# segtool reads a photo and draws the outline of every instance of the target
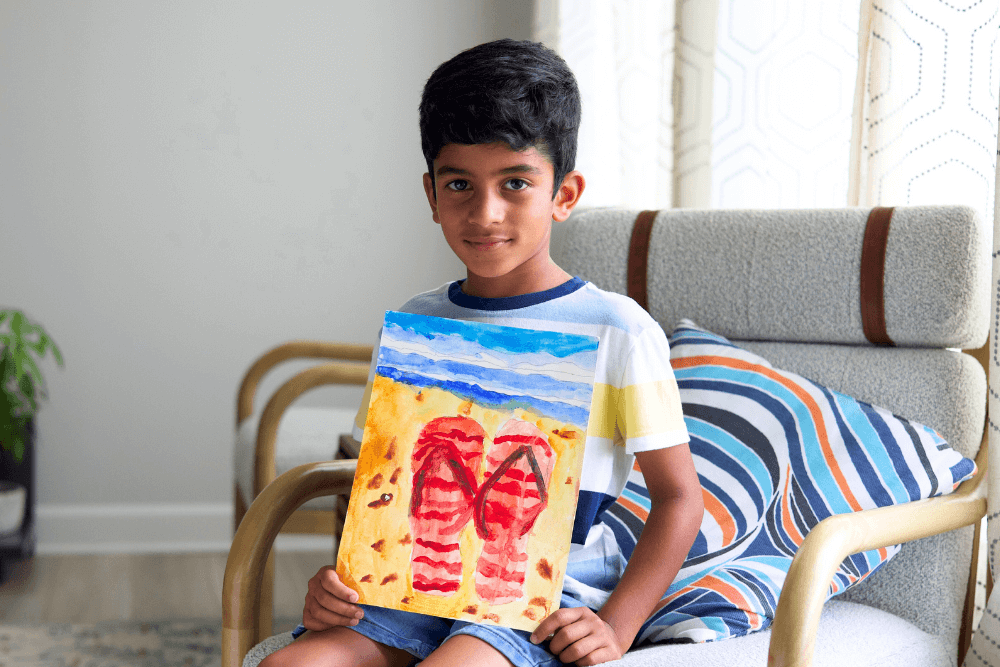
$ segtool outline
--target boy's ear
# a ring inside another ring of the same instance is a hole
[[[552,216],[555,221],[561,222],[567,219],[578,202],[585,188],[585,180],[581,172],[575,170],[568,173],[564,178],[556,194],[553,204],[553,211]]]
[[[440,224],[438,213],[436,200],[435,185],[429,173],[425,173],[423,176],[423,186],[430,206],[432,211],[432,218],[436,223]]]

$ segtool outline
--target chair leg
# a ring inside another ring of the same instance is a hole
[[[255,642],[259,643],[273,634],[273,608],[275,577],[275,556],[273,547],[266,562],[260,582],[260,592],[257,623],[258,636]]]

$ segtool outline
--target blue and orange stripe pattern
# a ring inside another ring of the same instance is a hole
[[[769,627],[789,565],[806,534],[821,520],[831,515],[890,505],[949,493],[975,473],[975,463],[952,449],[935,431],[790,373],[773,368],[767,361],[685,320],[670,337],[672,364],[680,392],[692,455],[702,484],[705,512],[699,535],[675,581],[639,634],[638,643],[716,640],[748,634]],[[623,494],[602,518],[610,525],[626,558],[630,556],[651,506],[641,471],[635,465]],[[899,545],[849,556],[839,568],[829,589],[830,597],[865,579],[899,550]]]

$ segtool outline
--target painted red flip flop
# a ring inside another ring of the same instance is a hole
[[[422,429],[412,454],[412,491],[409,520],[413,543],[411,559],[412,583],[414,590],[436,595],[449,596],[460,588],[462,577],[462,559],[458,537],[471,517],[477,488],[476,472],[481,465],[485,432],[477,421],[463,417],[443,417],[432,420]]]
[[[518,419],[509,419],[499,430],[487,455],[487,470],[476,498],[474,519],[478,534],[485,542],[477,566],[475,578],[477,595],[483,600],[496,605],[522,598],[528,557],[526,553],[528,534],[548,501],[548,486],[556,457],[544,433],[532,424]]]

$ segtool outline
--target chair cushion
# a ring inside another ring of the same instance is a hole
[[[923,631],[906,621],[880,610],[851,602],[831,601],[824,608],[817,634],[812,667],[939,667],[956,664],[958,646],[951,646],[940,637]],[[766,631],[722,642],[659,645],[640,648],[629,652],[622,660],[604,663],[606,667],[650,667],[666,665],[684,665],[690,667],[732,667],[736,665],[767,665],[771,630]]]
[[[825,607],[820,620],[812,667],[938,667],[955,664],[958,646],[951,646],[940,637],[923,631],[911,624],[888,613],[866,606],[848,602],[830,601]],[[688,667],[732,667],[736,665],[767,665],[770,629],[762,632],[724,642],[677,644],[648,646],[629,651],[622,660],[603,663],[608,667],[660,667],[664,665],[684,665]],[[244,658],[243,667],[256,667],[263,658],[291,642],[291,632],[270,637],[253,647]]]
[[[935,431],[829,389],[793,373],[773,368],[766,360],[684,320],[670,338],[671,358],[678,384],[695,465],[702,483],[706,511],[701,530],[684,566],[658,609],[640,632],[640,641],[655,642],[683,639],[710,641],[747,634],[769,627],[790,562],[808,531],[826,516],[895,504],[948,493],[975,472],[975,463],[952,449]],[[634,469],[623,497],[604,515],[627,558],[632,552],[650,503],[640,470]],[[835,596],[866,578],[899,550],[898,545],[851,556],[840,566],[828,593]]]
[[[351,434],[357,410],[344,408],[327,408],[293,407],[286,410],[279,423],[276,445],[276,475],[302,464],[336,458],[340,434]],[[259,412],[244,420],[237,429],[234,455],[234,470],[236,482],[244,500],[248,505],[252,499],[254,468],[254,453],[260,416]],[[337,496],[324,496],[309,501],[303,505],[303,509],[334,509]]]

